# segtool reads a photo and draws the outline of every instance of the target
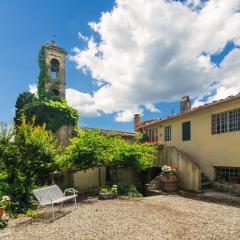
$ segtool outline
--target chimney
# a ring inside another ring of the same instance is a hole
[[[183,97],[182,98],[180,104],[180,113],[184,113],[190,111],[191,109],[191,102],[189,96],[185,96]]]
[[[140,114],[134,114],[134,132],[137,132],[139,127],[140,121]]]

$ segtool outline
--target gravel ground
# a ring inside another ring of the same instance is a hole
[[[36,220],[28,220],[24,217],[11,221],[8,230],[11,236],[1,239],[20,240],[42,239],[46,240],[77,239],[91,240],[90,239],[110,240],[121,239],[148,239],[159,239],[163,240],[168,239],[195,239],[218,239],[232,239],[240,239],[240,208],[236,206],[230,206],[187,198],[175,195],[169,195],[167,196],[156,196],[144,198],[140,200],[114,200],[100,201],[96,199],[92,199],[79,202],[77,207],[74,211],[73,205],[65,207],[62,212],[57,214],[58,219],[54,222],[50,221],[51,216],[46,216],[45,209]]]

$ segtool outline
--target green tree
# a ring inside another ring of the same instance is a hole
[[[2,192],[10,196],[14,204],[12,210],[15,212],[19,212],[23,211],[25,206],[28,202],[28,198],[34,186],[46,184],[50,175],[50,173],[56,169],[55,156],[59,150],[54,136],[51,132],[46,130],[44,126],[35,126],[34,118],[30,123],[26,123],[26,117],[23,116],[20,125],[16,126],[12,131],[7,126],[3,124],[0,125],[0,165],[1,169],[0,178],[0,194]]]
[[[82,170],[95,167],[104,166],[117,166],[130,167],[138,171],[143,170],[151,166],[155,157],[156,151],[156,147],[153,145],[147,143],[143,144],[131,144],[125,141],[121,137],[117,136],[113,133],[108,134],[104,134],[99,130],[79,130],[77,136],[72,139],[71,145],[64,149],[64,154],[58,157],[58,164],[63,168],[74,168],[78,170]]]
[[[54,170],[55,165],[54,158],[58,151],[57,143],[54,136],[51,132],[46,130],[46,126],[36,126],[34,116],[30,123],[26,123],[26,117],[22,115],[22,121],[21,125],[16,128],[15,133],[14,141],[15,145],[19,148],[20,156],[20,163],[18,168],[25,182],[28,186],[32,186],[36,184],[45,184],[50,172]]]
[[[58,157],[58,161],[61,166],[65,168],[76,168],[82,170],[99,166],[107,165],[113,161],[116,157],[116,149],[113,148],[114,144],[117,139],[110,135],[103,135],[100,130],[92,130],[78,130],[77,136],[72,139],[71,144],[64,149],[64,154]]]
[[[21,116],[23,112],[23,108],[28,104],[29,104],[33,103],[36,99],[35,95],[29,92],[24,92],[20,94],[19,95],[16,102],[15,107],[15,116],[14,120],[15,124],[20,124],[21,118]]]

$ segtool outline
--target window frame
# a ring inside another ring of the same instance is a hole
[[[164,126],[164,141],[166,142],[167,141],[171,141],[172,137],[171,139],[172,133],[171,125],[166,125],[168,126]]]
[[[211,115],[211,129],[212,135],[215,135],[230,132],[235,132],[240,131],[240,108],[236,108],[231,110],[214,114]]]
[[[182,122],[182,141],[191,141],[191,121],[184,121],[186,122]],[[186,132],[187,130],[187,134]]]

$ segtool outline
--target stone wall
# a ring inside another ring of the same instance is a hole
[[[65,147],[69,145],[70,143],[70,139],[71,139],[73,135],[73,131],[74,129],[72,125],[65,125],[63,126],[59,129],[58,129],[56,133],[56,137],[60,144]]]
[[[173,165],[177,167],[177,173],[179,185],[179,189],[180,188],[184,190],[188,190],[198,192],[200,191],[201,181],[201,170],[197,164],[193,162],[189,156],[179,151],[174,147],[165,147],[163,150],[159,151],[157,159],[155,160],[155,164],[156,166],[169,165]]]

